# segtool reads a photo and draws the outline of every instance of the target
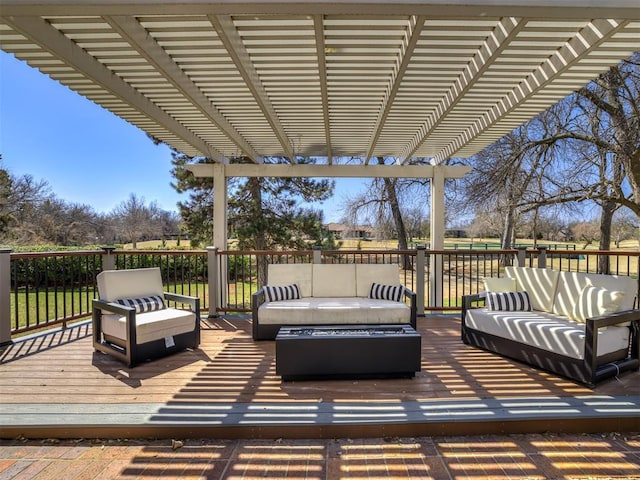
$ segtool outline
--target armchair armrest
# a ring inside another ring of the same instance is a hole
[[[405,300],[408,298],[410,302],[410,308],[411,312],[410,317],[410,324],[415,330],[417,327],[417,294],[405,286],[403,289],[403,293]]]
[[[466,326],[465,320],[467,311],[474,308],[474,304],[480,303],[484,304],[486,297],[486,292],[478,292],[480,293],[464,295],[462,297],[461,324],[461,338],[464,343],[468,343],[467,337]]]
[[[102,334],[102,315],[103,311],[110,313],[121,315],[125,317],[127,337],[125,340],[127,355],[122,357],[131,366],[131,356],[130,358],[131,347],[137,343],[136,322],[135,323],[136,313],[135,308],[122,305],[118,303],[105,301],[98,299],[94,299],[92,303],[93,311],[92,317],[93,321],[93,325],[94,345],[100,343],[100,339]]]
[[[640,310],[628,310],[597,317],[587,318],[585,329],[585,357],[590,363],[593,372],[597,368],[596,361],[598,345],[598,330],[605,327],[626,324],[630,330],[629,346],[630,360],[637,362],[640,360]]]
[[[251,303],[252,307],[252,327],[253,339],[258,338],[258,310],[260,306],[266,302],[266,298],[264,288],[262,287],[252,294],[252,299]]]
[[[127,316],[134,312],[135,315],[135,308],[127,306],[117,303],[113,302],[109,302],[97,299],[93,299],[93,310],[97,309],[106,311],[110,313],[118,314],[123,316]]]
[[[199,310],[200,299],[198,297],[190,296],[174,293],[164,292],[164,296],[165,300],[172,301],[178,303],[184,304],[188,304],[194,311]]]

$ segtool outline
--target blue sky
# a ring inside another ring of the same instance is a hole
[[[57,197],[65,201],[89,205],[97,212],[109,212],[133,193],[148,203],[155,201],[163,210],[176,210],[176,203],[187,198],[177,193],[170,185],[172,179],[170,150],[166,145],[153,145],[144,132],[10,55],[0,51],[0,150],[3,168],[18,176],[28,174],[39,180],[46,180]],[[362,185],[363,180],[338,180],[334,199],[314,206],[325,210],[325,222],[338,221],[341,217],[340,206],[347,191],[353,193]]]

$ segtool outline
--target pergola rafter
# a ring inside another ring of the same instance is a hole
[[[329,165],[366,164],[374,157],[394,158],[396,165],[429,159],[434,165],[452,157],[469,157],[640,49],[640,4],[635,0],[610,0],[605,7],[599,1],[459,0],[402,1],[338,0],[331,2],[302,2],[266,0],[260,2],[139,0],[124,3],[111,0],[4,0],[0,16],[0,40],[2,48],[164,142],[191,156],[206,156],[224,164],[231,157],[246,157],[269,168],[264,158],[281,157],[294,164],[298,155]]]
[[[232,19],[230,16],[209,15],[208,17],[214,27],[250,91],[252,92],[255,101],[262,111],[281,145],[284,157],[295,163],[295,156],[290,139],[280,122],[279,118],[261,81],[260,76],[255,68],[243,42],[237,31]]]
[[[184,95],[186,100],[196,105],[205,116],[223,132],[241,149],[243,153],[257,163],[262,163],[263,159],[217,109],[212,105],[210,101],[166,52],[148,33],[135,18],[127,16],[104,16],[105,20],[133,47],[166,78]]]

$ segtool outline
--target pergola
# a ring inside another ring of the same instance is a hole
[[[227,176],[405,177],[432,178],[431,248],[441,248],[444,228],[444,179],[462,176],[468,169],[444,164],[450,157],[469,157],[640,49],[640,2],[636,0],[427,0],[242,1],[98,0],[3,0],[0,10],[1,48],[164,142],[189,155],[209,157],[213,163],[190,167],[195,176],[214,176],[215,212],[214,245],[226,249],[226,193]],[[316,157],[316,165],[297,164],[300,157]],[[254,164],[234,164],[231,158],[248,157]],[[394,164],[383,166],[369,160],[380,156]]]

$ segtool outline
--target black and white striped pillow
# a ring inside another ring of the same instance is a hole
[[[528,294],[524,291],[518,292],[487,292],[486,302],[488,310],[497,311],[531,311],[531,306]]]
[[[135,308],[136,313],[143,313],[152,311],[159,310],[166,308],[163,296],[148,296],[150,297],[131,298],[117,299],[116,303],[129,307]]]
[[[373,283],[370,290],[369,298],[374,299],[390,300],[393,301],[400,302],[402,298],[403,290],[403,285],[388,285]]]
[[[270,286],[268,285],[264,286],[266,301],[269,302],[283,300],[292,300],[300,298],[300,292],[297,284],[290,284],[292,285],[278,286]]]

